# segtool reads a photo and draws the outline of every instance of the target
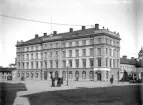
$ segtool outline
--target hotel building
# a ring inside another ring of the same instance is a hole
[[[43,36],[35,35],[35,38],[32,39],[24,42],[25,41],[18,41],[16,47],[17,51],[16,53],[17,59],[16,64],[17,62],[17,79],[20,79],[23,75],[26,79],[27,80],[31,79],[38,80],[46,80],[50,79],[50,74],[52,74],[54,78],[59,76],[64,78],[65,80],[68,76],[68,79],[72,80],[76,80],[77,77],[80,81],[81,80],[107,81],[110,80],[111,75],[113,75],[115,80],[119,79],[120,57],[120,37],[119,33],[109,31],[108,29],[99,29],[99,24],[95,24],[94,28],[90,28],[88,29],[87,30],[85,26],[82,26],[80,30],[73,31],[73,27],[69,29],[69,32],[61,33],[58,34],[55,30],[52,35],[47,35],[47,33],[44,33]]]

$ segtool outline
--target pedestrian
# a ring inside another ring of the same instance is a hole
[[[114,79],[112,74],[112,77],[110,79],[111,84],[113,84]]]

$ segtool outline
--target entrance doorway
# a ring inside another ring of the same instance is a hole
[[[101,81],[101,71],[97,71],[97,80],[100,81]]]

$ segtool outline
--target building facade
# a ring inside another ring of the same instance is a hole
[[[130,59],[127,58],[127,56],[122,56],[124,57],[120,58],[120,73],[119,74],[120,80],[123,78],[124,72],[128,72],[126,73],[134,78],[137,74],[136,73],[137,69],[136,64],[137,66],[137,59],[136,59],[133,57]]]
[[[115,80],[119,80],[120,56],[120,35],[115,32],[112,32],[107,29],[99,29],[99,24],[95,24],[95,27],[93,28],[86,29],[86,27],[82,26],[81,30],[73,31],[72,27],[71,29],[70,27],[69,32],[57,34],[57,31],[53,31],[53,35],[47,35],[45,32],[43,36],[34,35],[36,37],[32,39],[24,42],[25,41],[18,41],[16,46],[17,50],[16,54],[17,72],[17,79],[20,79],[23,75],[26,79],[27,80],[31,79],[38,80],[46,80],[51,78],[50,74],[54,77],[63,77],[65,80],[68,76],[68,79],[74,80],[77,78],[80,80],[91,80],[108,81],[112,75],[114,76]]]

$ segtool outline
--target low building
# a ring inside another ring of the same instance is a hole
[[[132,76],[134,79],[134,76],[138,75],[136,73],[136,71],[137,59],[136,59],[133,57],[130,59],[127,58],[127,56],[122,56],[124,57],[120,58],[120,71],[119,76],[120,74],[120,80],[123,78],[124,72],[127,72],[127,74]]]
[[[12,75],[13,71],[17,68],[5,68],[1,67],[0,70],[0,80],[3,81],[12,80]]]

